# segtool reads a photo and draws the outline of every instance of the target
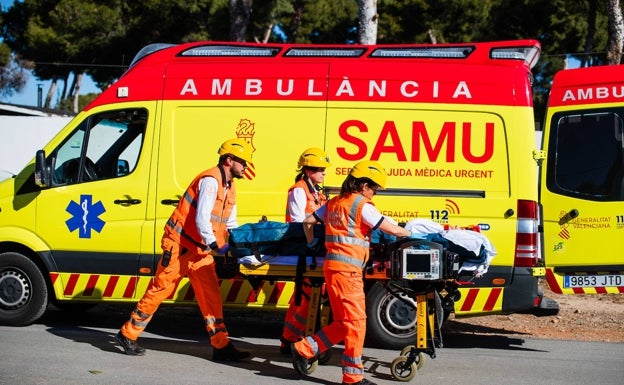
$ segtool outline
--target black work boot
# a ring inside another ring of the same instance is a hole
[[[140,356],[145,355],[145,349],[137,344],[137,341],[129,339],[121,334],[119,331],[115,337],[116,342],[124,349],[125,354],[129,355]]]
[[[297,373],[303,375],[307,375],[311,373],[310,369],[313,362],[316,358],[310,359],[312,360],[306,358],[299,353],[296,349],[294,342],[291,345],[291,352],[293,360],[293,367]]]
[[[344,382],[341,384],[346,385],[376,385],[376,384],[364,378],[363,379],[357,382],[353,383],[346,383]]]
[[[245,351],[241,351],[235,348],[233,344],[230,341],[226,346],[220,349],[213,348],[213,352],[212,361],[229,361],[233,362],[240,361],[247,358],[251,356],[250,352]]]

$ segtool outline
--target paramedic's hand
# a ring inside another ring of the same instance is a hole
[[[318,251],[320,247],[318,238],[314,238],[312,242],[308,242],[307,245],[308,248],[312,254],[314,254]]]
[[[216,242],[213,242],[210,246],[212,250],[212,254],[215,255],[226,255],[229,250],[230,246],[228,243],[225,243],[220,249],[217,245]]]

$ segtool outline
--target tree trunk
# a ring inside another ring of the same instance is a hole
[[[624,42],[624,22],[619,0],[607,0],[607,5],[609,38],[607,46],[607,61],[609,65],[621,64],[622,53]]]
[[[57,86],[57,78],[53,78],[51,82],[50,87],[46,96],[44,107],[44,108],[49,109],[50,107],[51,101]]]
[[[73,90],[73,112],[78,114],[79,110],[79,92],[80,90],[83,77],[83,74],[84,73],[80,72],[75,74],[75,86]]]
[[[596,20],[597,14],[598,0],[590,0],[589,3],[590,7],[588,15],[588,19],[587,36],[585,46],[585,55],[582,55],[580,62],[580,67],[586,67],[589,60],[590,60],[591,56],[590,56],[593,48],[593,44],[595,36],[596,28]]]
[[[376,44],[378,23],[377,4],[377,0],[358,0],[359,40],[359,44],[371,45]]]
[[[229,0],[230,24],[230,40],[236,42],[246,42],[246,33],[252,10],[253,0]]]
[[[289,29],[288,40],[291,43],[296,43],[296,39],[298,34],[298,30],[301,22],[302,13],[303,15],[304,2],[300,0],[295,0],[293,4],[294,12],[292,21]]]

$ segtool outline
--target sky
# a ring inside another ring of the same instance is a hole
[[[42,88],[42,100],[44,101],[50,86],[51,81],[40,81],[30,72],[28,78],[26,85],[21,91],[10,96],[4,96],[0,97],[0,102],[5,103],[37,107],[38,105],[38,88],[40,84]],[[80,92],[81,95],[92,93],[100,93],[101,91],[95,84],[91,78],[87,76],[84,76]],[[63,87],[63,82],[57,82],[57,90],[52,99],[52,106],[56,105]],[[0,0],[0,4],[4,12],[6,10],[12,5],[15,0]],[[68,79],[71,83],[72,78]]]

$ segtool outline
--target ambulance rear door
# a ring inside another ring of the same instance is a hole
[[[621,100],[624,88],[624,81],[613,81],[624,78],[624,66],[607,66],[560,71],[554,78],[545,125],[543,148],[547,155],[542,167],[540,188],[544,225],[544,253],[547,269],[547,278],[550,288],[557,293],[611,293],[624,292],[624,255],[621,250],[624,236],[624,104]]]

